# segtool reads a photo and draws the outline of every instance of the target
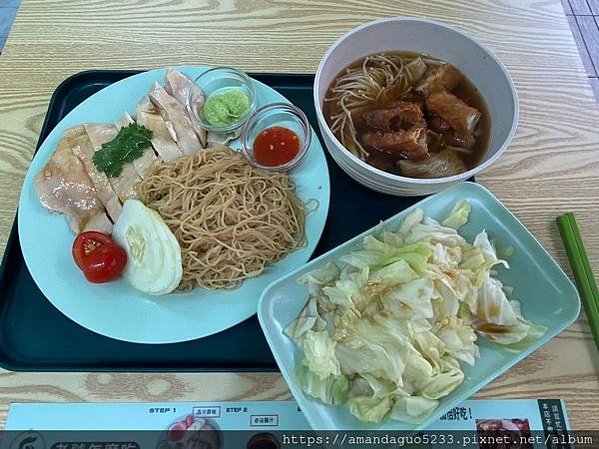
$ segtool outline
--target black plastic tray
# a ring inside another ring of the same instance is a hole
[[[68,319],[45,298],[32,279],[22,257],[16,221],[9,238],[0,272],[0,366],[15,371],[276,371],[277,367],[255,316],[226,331],[198,340],[174,344],[148,345],[122,342],[93,333]],[[342,171],[327,153],[327,159],[331,182],[331,199],[328,217],[323,235],[314,253],[314,258],[413,204],[421,198],[401,198],[376,193],[356,183]],[[110,84],[137,73],[137,71],[86,71],[74,75],[63,82],[53,94],[37,147],[64,116],[85,99]],[[253,77],[275,89],[305,111],[320,139],[312,97],[314,75],[271,74],[256,73]]]

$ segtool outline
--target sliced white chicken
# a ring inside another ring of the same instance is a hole
[[[165,77],[165,83],[164,87],[168,94],[175,98],[184,105],[187,105],[189,92],[192,86],[192,81],[186,76],[180,72],[172,68],[168,68]],[[194,92],[199,99],[203,98],[201,89],[195,85]],[[197,104],[200,106],[203,104]]]
[[[154,149],[161,160],[168,163],[173,161],[182,155],[181,150],[175,142],[170,133],[164,120],[160,114],[158,109],[151,103],[148,97],[143,97],[137,107],[136,118],[138,124],[143,126],[152,131],[152,137],[151,141]]]
[[[179,71],[169,68],[166,73],[166,80],[164,88],[165,88],[166,92],[179,101],[183,105],[184,105],[189,116],[194,130],[199,139],[201,144],[205,147],[207,142],[207,134],[205,130],[198,126],[196,124],[190,115],[189,108],[189,95],[192,88],[192,81]],[[199,108],[203,106],[204,99],[203,94],[200,88],[196,86],[193,86],[193,91],[194,107]]]
[[[154,152],[153,148],[150,146],[144,150],[143,154],[132,162],[135,169],[138,175],[143,179],[146,174],[148,173],[152,166],[157,160],[156,154]],[[135,123],[132,117],[126,112],[115,123],[118,130],[131,124]]]
[[[97,231],[109,235],[113,232],[113,224],[108,217],[105,211],[102,212],[92,216],[85,226],[82,231]]]
[[[35,185],[41,204],[49,210],[66,216],[72,229],[76,233],[86,230],[94,230],[109,234],[112,230],[112,224],[106,215],[104,207],[101,201],[98,197],[90,179],[82,163],[73,152],[68,140],[64,138],[59,143],[54,153],[44,168],[35,178]]]
[[[181,150],[185,154],[191,154],[202,148],[200,141],[193,128],[193,126],[185,107],[176,99],[167,93],[164,88],[155,82],[149,94],[151,101],[164,111],[165,114],[172,123],[177,137],[176,141]]]
[[[175,142],[177,142],[177,135],[172,122],[168,117],[165,111],[160,109],[158,109],[159,113],[163,119],[165,123],[167,129],[170,135]]]
[[[65,131],[64,138],[67,140],[72,151],[82,163],[94,187],[97,194],[107,211],[109,216],[113,222],[117,220],[122,210],[122,206],[106,175],[98,171],[92,159],[95,152],[94,148],[85,131],[84,126],[79,125]]]
[[[121,174],[117,177],[110,177],[108,178],[115,192],[121,201],[125,201],[128,199],[135,198],[137,195],[135,185],[141,181],[132,163],[125,163]],[[84,126],[87,134],[95,150],[99,151],[104,143],[106,143],[114,139],[118,132],[114,125],[100,124],[85,124]]]
[[[135,122],[128,112],[126,112],[114,122],[117,129],[117,131]]]
[[[207,143],[208,147],[215,145],[228,145],[232,141],[240,137],[241,133],[241,129],[240,129],[227,133],[221,133],[207,132]]]

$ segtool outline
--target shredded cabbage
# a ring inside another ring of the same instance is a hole
[[[407,216],[397,231],[382,230],[377,236],[369,235],[364,239],[362,248],[340,257],[339,264],[330,263],[301,277],[298,282],[308,285],[309,299],[299,315],[284,331],[303,351],[303,359],[296,371],[295,380],[305,393],[327,404],[346,404],[353,415],[366,423],[392,419],[413,423],[422,422],[433,412],[442,398],[452,393],[465,380],[461,363],[474,366],[479,354],[477,334],[511,352],[523,351],[546,332],[546,327],[531,323],[523,317],[520,303],[513,298],[513,289],[502,284],[495,270],[498,265],[509,268],[508,263],[500,258],[484,230],[470,243],[456,231],[468,222],[471,209],[467,202],[461,201],[455,205],[447,218],[440,223],[424,215],[420,208]]]

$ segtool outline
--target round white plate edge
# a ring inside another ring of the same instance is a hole
[[[33,178],[45,164],[53,152],[57,142],[66,128],[90,120],[78,117],[101,97],[123,88],[132,82],[141,86],[146,83],[147,90],[154,80],[161,82],[164,78],[165,68],[136,74],[109,86],[88,98],[63,118],[47,137],[34,158],[26,175],[19,205],[18,225],[24,259],[35,281],[40,289],[55,307],[72,320],[92,331],[115,339],[139,343],[172,343],[205,337],[227,329],[252,316],[260,294],[255,295],[254,308],[238,311],[227,309],[228,320],[223,324],[202,320],[207,327],[204,332],[181,333],[173,338],[166,338],[153,327],[146,330],[151,335],[141,338],[136,338],[126,331],[113,332],[115,328],[131,326],[131,320],[136,319],[136,326],[143,322],[139,314],[133,317],[125,315],[114,317],[118,321],[109,325],[110,331],[81,321],[80,317],[68,310],[63,310],[63,301],[56,298],[57,292],[56,285],[60,284],[61,275],[55,272],[51,278],[55,283],[48,285],[43,276],[35,269],[36,265],[35,255],[31,254],[24,242],[32,228],[24,224],[24,212],[32,206],[51,220],[59,220],[72,241],[72,236],[64,217],[48,213],[40,205],[33,187]],[[291,262],[294,266],[303,264],[309,259],[317,244],[323,231],[327,216],[330,198],[330,182],[327,164],[323,149],[313,129],[313,144],[308,157],[298,172],[293,176],[296,180],[303,175],[310,176],[308,170],[315,162],[324,167],[325,176],[319,176],[320,188],[318,200],[320,204],[318,210],[307,218],[306,229],[312,228],[307,246],[291,254],[270,268],[275,268],[290,258],[294,259],[301,258],[302,261]],[[177,319],[182,316],[171,317],[172,313],[161,301],[173,301],[173,298],[154,298],[135,293],[144,303],[144,308],[158,308],[164,319]],[[118,109],[115,116],[105,118],[104,122],[112,121],[126,110],[132,112],[140,97],[136,88],[125,91],[125,98],[120,101],[131,104],[123,109]],[[122,280],[103,286],[93,286],[94,289],[110,286],[108,290],[133,289]],[[285,97],[259,81],[254,80],[260,90],[264,90],[284,101],[288,101]],[[244,285],[260,282],[263,290],[272,280],[267,271],[262,282],[257,278],[246,281]],[[64,251],[56,266],[74,265],[70,259],[70,251]],[[185,295],[173,295],[178,299],[203,293],[217,296],[231,292],[204,292],[197,290]],[[191,66],[176,67],[188,74],[192,72],[201,73],[207,67]],[[304,185],[298,182],[298,195],[301,198]],[[211,306],[220,305],[215,298]],[[94,117],[101,115],[98,111],[94,111]]]

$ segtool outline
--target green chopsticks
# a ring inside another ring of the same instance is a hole
[[[558,225],[575,278],[580,293],[582,297],[590,327],[597,347],[599,350],[599,292],[591,268],[574,215],[571,213],[567,213],[556,218]]]

